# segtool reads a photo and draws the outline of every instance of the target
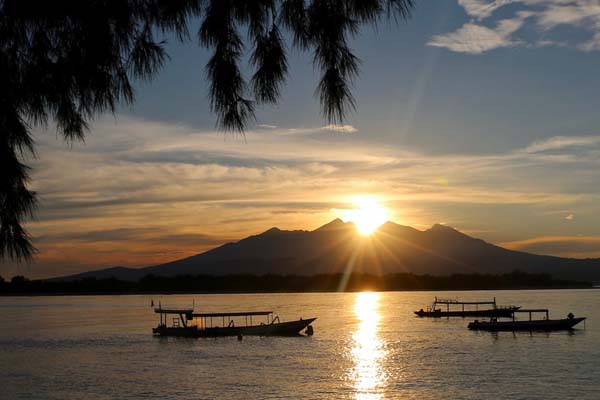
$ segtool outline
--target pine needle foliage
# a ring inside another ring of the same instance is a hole
[[[413,0],[58,0],[50,1],[28,0],[0,0],[0,259],[28,261],[36,253],[31,238],[23,226],[25,220],[33,217],[36,206],[36,194],[28,189],[29,169],[23,162],[36,154],[31,131],[33,127],[55,124],[59,134],[68,141],[83,140],[91,120],[104,112],[115,112],[117,105],[135,102],[134,81],[153,78],[168,59],[161,36],[173,35],[182,41],[195,40],[191,31],[196,30],[199,45],[212,51],[205,72],[209,85],[210,106],[221,130],[243,132],[253,120],[256,105],[277,103],[288,74],[287,54],[291,47],[312,54],[313,63],[320,76],[315,93],[319,99],[324,117],[331,123],[341,123],[355,105],[350,86],[359,73],[359,60],[349,46],[349,40],[360,33],[361,26],[376,24],[383,19],[406,19],[413,6]],[[244,77],[240,64],[247,53],[254,73],[248,79]]]

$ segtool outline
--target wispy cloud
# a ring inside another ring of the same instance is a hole
[[[458,0],[458,4],[463,7],[467,15],[475,19],[477,23],[471,21],[465,24],[456,31],[432,37],[427,45],[446,48],[452,51],[473,54],[480,54],[497,48],[518,46],[545,47],[549,46],[570,47],[584,51],[595,51],[600,50],[600,3],[594,0]],[[546,36],[559,26],[565,26],[588,33],[588,39],[570,42],[563,40],[549,40]],[[494,21],[494,11],[512,4],[518,5],[518,11],[514,12],[513,16],[499,21]],[[525,23],[531,22],[532,32],[537,30],[537,34],[527,39],[514,37],[516,33]]]
[[[325,126],[324,125],[323,129],[340,133],[354,133],[358,132],[358,129],[351,125],[346,125],[330,124]]]
[[[493,1],[485,0],[458,0],[458,4],[464,8],[468,15],[480,19],[484,19],[491,16],[494,11],[504,6],[513,2],[513,0],[491,0]]]
[[[555,150],[560,150],[570,148],[577,148],[595,146],[600,145],[600,135],[592,135],[588,136],[557,136],[532,143],[523,150],[528,153],[537,153]]]
[[[600,257],[600,236],[544,236],[524,240],[498,243],[499,246],[515,250],[524,251],[539,254],[552,255],[564,257],[587,258],[596,258]]]
[[[512,38],[512,34],[518,30],[523,24],[525,16],[514,19],[508,19],[499,21],[495,28],[490,28],[473,23],[466,23],[456,31],[443,35],[435,35],[427,44],[434,47],[442,47],[457,52],[473,54],[480,54],[487,51],[498,48],[516,46],[522,42]]]

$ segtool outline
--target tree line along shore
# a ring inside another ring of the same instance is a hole
[[[375,291],[457,290],[485,290],[575,288],[593,288],[593,283],[587,282],[557,279],[548,274],[534,274],[515,271],[505,274],[455,274],[446,276],[420,275],[409,273],[398,273],[382,275],[366,274],[322,274],[309,276],[291,275],[228,275],[222,276],[200,275],[182,275],[170,277],[148,275],[137,281],[119,280],[115,278],[98,279],[94,278],[86,278],[78,280],[30,280],[22,276],[15,276],[9,281],[0,277],[0,295],[111,294],[168,293],[216,293],[283,292],[335,292],[340,291],[351,292],[368,290]]]

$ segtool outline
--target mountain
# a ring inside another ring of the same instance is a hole
[[[138,269],[118,267],[79,274],[58,279],[79,279],[89,277],[103,278],[113,276],[119,279],[136,280],[148,274],[167,276],[190,274],[224,275],[229,274],[282,274],[312,275],[319,273],[338,273],[348,271],[378,274],[409,272],[420,274],[446,275],[454,273],[503,273],[518,270],[531,273],[549,273],[558,278],[600,281],[600,259],[576,259],[537,255],[505,249],[464,234],[450,227],[437,224],[424,232],[388,221],[369,237],[360,236],[352,223],[345,223],[338,218],[329,223],[313,231],[289,231],[272,228],[260,234],[248,237],[237,242],[229,243],[200,254],[159,265]]]

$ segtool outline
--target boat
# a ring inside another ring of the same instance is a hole
[[[153,310],[160,315],[160,321],[158,326],[152,330],[155,336],[200,337],[213,337],[236,336],[240,339],[244,336],[298,336],[303,334],[310,336],[314,333],[312,324],[317,318],[312,318],[281,322],[278,317],[271,311],[228,312],[224,313],[195,313],[193,308],[187,309],[163,308],[159,306]],[[252,320],[258,317],[266,317],[265,321],[257,324]],[[171,316],[170,326],[168,323]]]
[[[435,318],[448,317],[492,317],[501,318],[499,317],[510,318],[513,316],[513,312],[519,309],[519,306],[498,306],[495,298],[491,301],[461,301],[454,299],[443,299],[436,296],[432,305],[425,310],[421,309],[414,312],[418,317],[431,317]],[[478,309],[482,305],[492,306],[492,308]],[[445,304],[447,310],[438,307]],[[456,309],[456,306],[461,306],[461,309]],[[467,310],[465,306],[469,307]]]
[[[529,320],[516,320],[513,313],[512,321],[499,321],[495,318],[491,318],[490,321],[480,321],[476,320],[468,324],[468,329],[472,330],[499,331],[551,331],[570,330],[579,323],[586,320],[586,317],[576,317],[571,313],[564,319],[549,319],[549,309],[521,309],[514,312],[515,313],[529,313]],[[546,318],[540,319],[533,319],[532,316],[535,313],[544,313]]]

